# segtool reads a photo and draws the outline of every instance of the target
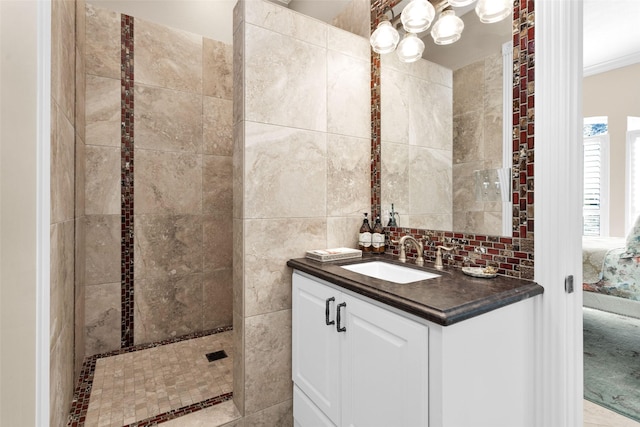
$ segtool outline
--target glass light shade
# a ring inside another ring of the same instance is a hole
[[[456,16],[454,10],[446,10],[441,13],[439,18],[434,25],[431,31],[431,35],[435,43],[439,45],[447,45],[455,42],[460,39],[464,27],[464,23],[460,18]]]
[[[406,33],[403,38],[400,42],[397,48],[397,54],[400,61],[407,63],[414,62],[421,58],[425,48],[423,41],[414,33]]]
[[[435,16],[435,9],[431,3],[427,0],[413,0],[402,10],[401,19],[405,31],[413,33],[419,33],[425,31],[431,24]]]
[[[468,5],[474,2],[476,0],[448,0],[448,4],[453,7],[463,7]]]
[[[512,10],[512,0],[479,0],[476,6],[475,11],[482,23],[493,23],[501,21],[511,14]]]
[[[376,53],[383,54],[392,52],[396,47],[399,41],[400,37],[397,30],[396,30],[387,19],[378,24],[378,26],[371,36],[370,41],[372,48]]]

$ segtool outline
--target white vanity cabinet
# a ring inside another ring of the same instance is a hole
[[[326,426],[373,427],[428,426],[428,327],[424,325],[355,297],[296,272],[293,276],[293,348],[294,414],[295,424],[304,427]]]
[[[527,298],[446,326],[415,316],[295,269],[293,276],[292,373],[294,388],[294,422],[297,427],[472,427],[534,427],[537,421],[534,406],[536,377],[535,315],[539,297]],[[483,282],[475,281],[467,286],[483,286]]]

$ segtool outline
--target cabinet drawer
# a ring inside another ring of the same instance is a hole
[[[293,410],[294,422],[294,427],[336,427],[313,403],[297,386],[294,386]]]

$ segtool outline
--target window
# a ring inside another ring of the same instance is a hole
[[[583,236],[609,236],[609,141],[607,117],[593,117],[585,118],[583,134],[584,138],[584,180],[583,203]]]
[[[627,208],[626,213],[626,221],[625,234],[629,232],[636,219],[640,214],[640,118],[636,117],[628,117],[627,130],[627,139],[626,156],[627,160],[626,171],[627,192],[626,197]]]

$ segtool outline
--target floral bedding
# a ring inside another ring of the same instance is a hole
[[[583,290],[590,291],[640,301],[640,216],[622,246],[614,240],[603,241],[599,250],[589,250],[588,238],[584,238],[583,261]],[[601,271],[597,275],[593,274],[602,255]],[[619,247],[611,248],[606,245]]]

